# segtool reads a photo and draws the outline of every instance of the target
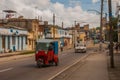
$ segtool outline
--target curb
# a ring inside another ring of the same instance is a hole
[[[20,51],[20,52],[13,52],[13,53],[2,53],[2,54],[0,54],[0,58],[11,57],[11,56],[16,56],[16,55],[28,55],[24,53],[28,53],[28,52],[31,53],[31,54],[34,53],[34,51]],[[32,52],[32,53],[31,53]]]
[[[10,54],[4,55],[0,55],[0,58],[11,57],[11,56],[20,55],[22,53],[17,53],[15,54]],[[4,54],[6,54],[5,52]]]

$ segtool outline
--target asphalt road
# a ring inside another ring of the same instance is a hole
[[[59,60],[60,62],[58,66],[56,67],[57,66],[52,66],[41,68],[37,68],[34,56],[20,59],[13,60],[5,63],[0,63],[0,80],[47,80],[49,79],[59,72],[72,64],[82,57],[89,53],[90,52],[88,49],[87,53],[74,53],[73,49],[68,51],[61,54],[59,54]]]

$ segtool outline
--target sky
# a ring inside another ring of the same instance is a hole
[[[5,14],[2,10],[8,10],[8,9],[17,11],[17,17],[22,15],[23,16],[26,18],[34,18],[39,16],[43,21],[48,21],[51,25],[53,20],[53,15],[54,13],[56,17],[55,20],[56,21],[55,24],[61,26],[63,21],[64,23],[64,27],[70,27],[74,26],[74,22],[77,21],[81,26],[85,24],[90,24],[90,27],[98,27],[100,24],[100,15],[98,14],[94,11],[89,11],[92,10],[96,10],[100,12],[100,10],[101,0],[1,0],[0,5],[0,18],[4,18]],[[106,9],[107,4],[107,0],[105,0],[104,5],[104,12],[107,12],[107,7]],[[116,1],[120,1],[118,0],[113,0],[113,12],[115,8]]]

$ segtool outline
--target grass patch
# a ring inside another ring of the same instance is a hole
[[[26,52],[22,52],[20,55],[32,54],[36,53],[34,52],[36,51],[24,51]]]

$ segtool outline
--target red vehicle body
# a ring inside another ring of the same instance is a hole
[[[47,40],[46,41],[44,40],[41,41],[39,41],[36,43],[37,47],[36,45],[36,50],[35,59],[38,67],[40,67],[44,65],[46,65],[55,64],[57,67],[58,63],[58,50],[57,52],[58,48],[57,50],[58,45],[55,44],[59,44],[57,42],[53,41],[49,40],[51,41]],[[53,47],[54,48],[49,50],[49,47],[52,42]],[[55,43],[54,44],[54,42],[55,42]],[[47,47],[47,45],[48,45],[48,46]],[[42,48],[42,49],[41,50],[41,48]],[[57,53],[57,54],[56,55],[56,53]]]

